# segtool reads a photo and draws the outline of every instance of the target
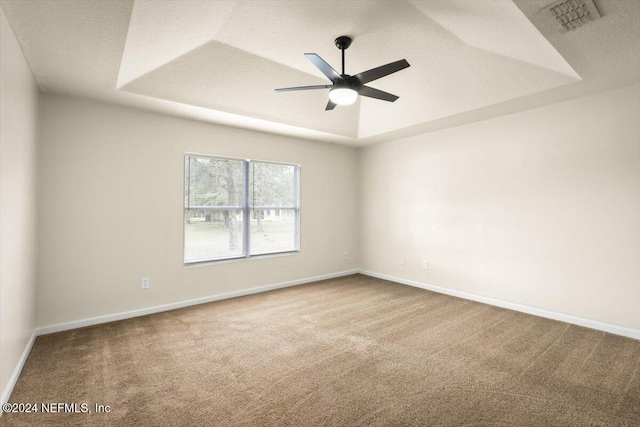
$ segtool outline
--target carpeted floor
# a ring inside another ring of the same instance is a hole
[[[40,337],[36,342],[9,402],[87,403],[93,412],[95,403],[111,406],[110,413],[3,414],[0,425],[176,426],[309,426],[318,425],[341,426],[640,426],[640,345],[639,341],[359,275],[342,278]]]

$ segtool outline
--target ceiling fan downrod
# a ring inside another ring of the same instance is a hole
[[[341,50],[342,56],[342,76],[346,75],[345,74],[345,50],[350,46],[352,42],[352,38],[348,36],[341,36],[335,39],[335,45]]]

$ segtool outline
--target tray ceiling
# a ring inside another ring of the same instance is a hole
[[[468,122],[573,97],[610,86],[640,81],[640,34],[637,24],[640,14],[639,1],[596,1],[604,18],[569,33],[561,33],[542,9],[548,1],[481,1],[454,0],[438,1],[128,1],[2,0],[1,5],[23,49],[41,91],[84,96],[207,121],[348,144],[361,145]],[[333,45],[334,38],[345,33],[355,40],[346,53],[346,72],[351,75],[405,57],[412,67],[369,84],[400,97],[394,104],[362,97],[356,104],[325,112],[328,90],[276,93],[275,87],[326,84],[328,80],[302,55],[306,52],[316,52],[338,70],[341,52]]]

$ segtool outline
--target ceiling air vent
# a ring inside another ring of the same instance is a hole
[[[593,0],[559,0],[547,6],[545,9],[549,11],[555,19],[562,32],[571,31],[601,17],[601,16]]]

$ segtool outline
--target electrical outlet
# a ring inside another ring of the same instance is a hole
[[[343,261],[346,261],[348,258],[348,254],[347,252],[343,252],[343,256],[342,257]]]
[[[145,290],[150,288],[150,279],[147,277],[145,277],[141,279],[141,289]]]
[[[405,264],[405,257],[403,256],[401,257],[400,258],[400,265],[404,266]]]
[[[427,260],[423,260],[422,263],[422,267],[424,270],[428,270],[429,268],[428,262]]]

